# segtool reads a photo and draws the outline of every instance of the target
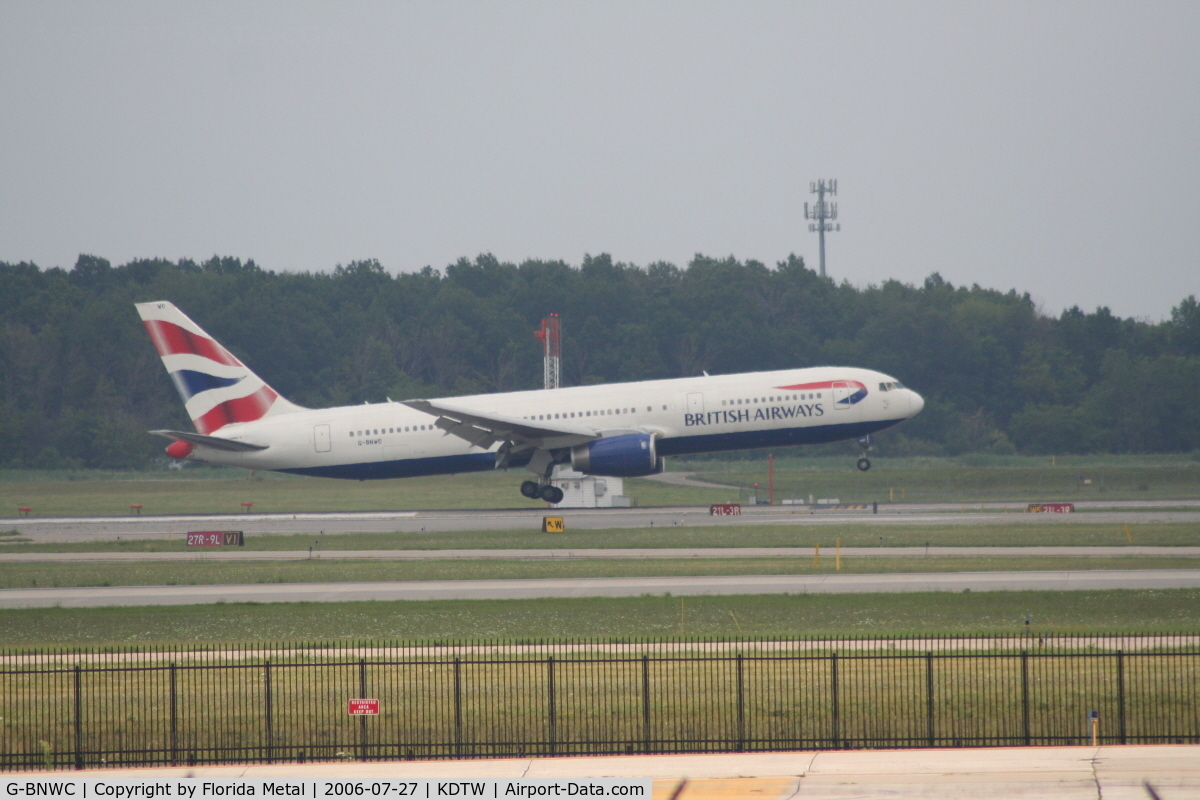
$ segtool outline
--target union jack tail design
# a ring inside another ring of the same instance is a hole
[[[281,396],[170,302],[136,303],[138,312],[198,432],[207,435],[230,424],[250,422],[267,416],[302,410]]]

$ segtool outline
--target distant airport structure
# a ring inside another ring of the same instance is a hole
[[[837,179],[810,181],[810,193],[817,194],[818,198],[811,208],[809,203],[805,202],[805,218],[811,221],[809,225],[809,232],[819,232],[819,273],[822,278],[826,276],[825,257],[825,232],[840,231],[840,223],[834,223],[837,218],[837,204],[826,200],[826,195],[837,196]]]

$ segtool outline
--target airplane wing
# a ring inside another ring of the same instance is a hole
[[[191,432],[164,430],[156,430],[149,433],[171,439],[184,441],[197,445],[228,451],[260,451],[268,448],[264,445],[260,445]]]
[[[487,449],[497,442],[511,442],[521,449],[534,448],[546,450],[573,446],[598,439],[601,435],[591,427],[560,421],[548,424],[508,416],[465,409],[444,403],[425,400],[409,400],[402,404],[436,417],[435,425],[449,434],[453,434],[483,449]]]

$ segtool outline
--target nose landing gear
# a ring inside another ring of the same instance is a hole
[[[520,487],[520,493],[525,497],[531,499],[541,499],[552,504],[556,504],[562,501],[564,497],[564,493],[561,489],[550,484],[541,484],[532,480],[523,481]]]
[[[871,468],[871,462],[866,456],[870,450],[873,442],[873,437],[869,434],[861,437],[857,440],[860,450],[860,456],[856,465],[859,471],[866,472]]]

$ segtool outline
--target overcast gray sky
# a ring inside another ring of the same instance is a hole
[[[109,258],[238,256],[275,270],[325,270],[357,258],[377,258],[391,271],[412,270],[490,251],[503,260],[580,258],[602,252],[639,265],[663,259],[683,266],[696,253],[774,262],[795,251],[816,267],[817,239],[802,219],[811,179],[838,178],[841,231],[828,235],[828,272],[859,286],[892,278],[918,283],[935,270],[952,282],[1031,292],[1049,314],[1074,304],[1157,320],[1200,285],[1200,7],[1197,2],[729,2],[466,3],[462,2],[5,2],[0,6],[0,259],[70,267],[80,251]]]

